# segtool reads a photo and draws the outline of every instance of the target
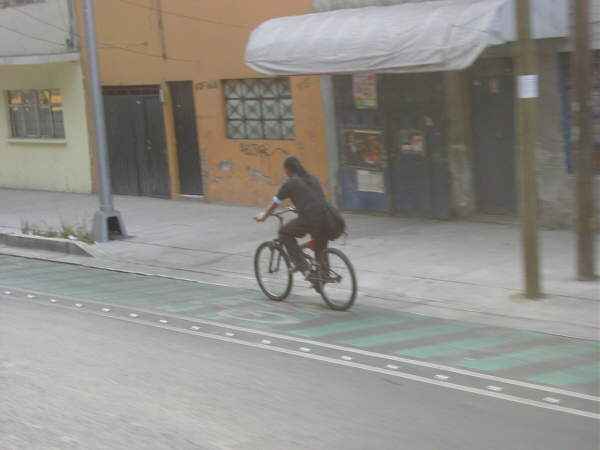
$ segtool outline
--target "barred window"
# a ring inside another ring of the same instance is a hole
[[[13,137],[36,138],[64,138],[65,136],[62,109],[62,97],[59,89],[41,89],[39,90],[14,90],[8,91],[8,99],[10,115],[10,124]]]
[[[262,79],[249,79],[225,80],[223,84],[225,96],[228,127],[228,138],[233,139],[264,140],[295,140],[295,127],[289,78],[264,78]]]

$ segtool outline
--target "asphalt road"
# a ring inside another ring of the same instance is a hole
[[[460,389],[439,379],[428,383],[424,374],[395,374],[393,370],[362,367],[349,358],[338,360],[328,353],[318,357],[306,347],[271,348],[265,341],[250,343],[240,327],[224,333],[205,332],[205,322],[195,330],[175,324],[176,319],[150,321],[104,309],[85,309],[85,288],[82,303],[68,304],[6,294],[0,298],[0,449],[435,449],[599,449],[598,419],[526,399],[526,394],[515,400],[475,389]]]

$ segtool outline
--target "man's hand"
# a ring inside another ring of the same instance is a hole
[[[255,215],[254,218],[257,221],[262,222],[266,220],[275,210],[277,208],[278,204],[273,201],[272,201],[267,208],[265,212]]]

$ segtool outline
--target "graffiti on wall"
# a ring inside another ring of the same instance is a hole
[[[208,80],[210,81],[205,81],[196,83],[194,86],[195,90],[214,89],[218,89],[218,80]]]
[[[253,156],[272,156],[278,152],[282,152],[285,156],[289,154],[287,150],[283,148],[279,147],[275,148],[271,148],[271,145],[268,143],[260,144],[256,144],[240,143],[240,152],[246,155]]]
[[[310,79],[307,77],[300,81],[297,86],[301,90],[308,89],[311,85]]]

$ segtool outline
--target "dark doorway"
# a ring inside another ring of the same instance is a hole
[[[340,140],[340,177],[342,182],[341,195],[342,204],[345,208],[375,211],[388,211],[417,216],[447,218],[450,214],[450,199],[445,137],[443,78],[441,74],[377,75],[377,104],[370,108],[359,108],[355,103],[352,77],[344,75],[333,76],[337,122]],[[372,152],[375,142],[381,151],[383,160],[378,164],[361,160],[357,163],[354,155],[368,155]]]
[[[393,178],[393,194],[395,210],[401,213],[423,216],[449,217],[449,192],[443,116],[444,110],[443,79],[441,73],[410,74],[382,77],[381,87],[382,103],[386,107],[390,142],[390,159]]]
[[[118,87],[103,87],[103,97],[105,108],[107,139],[111,177],[111,187],[114,194],[170,198],[170,187],[162,105],[159,86],[116,86]]]
[[[516,196],[514,114],[514,77],[508,60],[489,60],[480,62],[473,67],[473,74],[471,82],[471,105],[474,143],[476,194],[478,212],[490,214],[516,214]]]
[[[180,187],[181,194],[188,195],[203,195],[200,158],[199,153],[195,110],[194,105],[193,86],[191,81],[183,81],[179,82],[168,82],[171,93],[177,145],[177,150],[179,171]]]

